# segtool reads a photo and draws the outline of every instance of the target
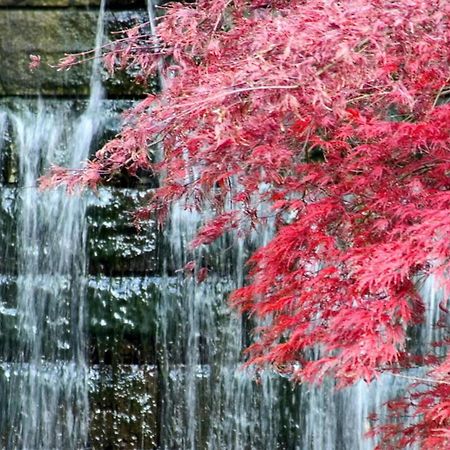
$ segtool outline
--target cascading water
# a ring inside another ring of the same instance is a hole
[[[240,367],[240,355],[246,337],[242,319],[227,307],[226,295],[242,281],[244,253],[243,243],[239,242],[224,252],[217,248],[212,252],[197,257],[197,265],[213,266],[218,271],[199,285],[192,276],[179,272],[177,276],[167,277],[158,311],[159,343],[161,363],[160,372],[162,394],[161,409],[161,449],[277,448],[277,433],[279,426],[278,393],[274,390],[269,376],[260,384],[255,383]],[[180,205],[172,209],[170,229],[168,233],[171,251],[167,269],[170,273],[183,266],[187,261],[184,250],[198,227],[198,216],[185,212]]]
[[[257,382],[239,367],[242,363],[241,352],[246,345],[247,333],[241,319],[226,306],[226,294],[241,284],[245,251],[242,241],[235,245],[223,241],[214,248],[196,259],[197,264],[214,268],[209,278],[198,285],[190,274],[179,271],[177,277],[166,277],[158,312],[161,401],[161,449],[225,449],[372,450],[378,441],[363,436],[369,431],[371,424],[368,418],[374,412],[382,422],[387,419],[388,409],[385,402],[405,393],[408,385],[416,378],[424,375],[425,369],[413,369],[398,375],[385,374],[370,385],[362,381],[349,388],[337,391],[330,379],[320,386],[303,385],[295,387],[279,376],[266,374]],[[172,209],[169,237],[171,251],[170,262],[174,268],[180,268],[187,262],[186,247],[198,227],[199,217],[177,206]],[[435,316],[438,302],[432,280],[427,280],[423,289],[429,315]],[[417,346],[423,348],[432,341],[428,333],[436,333],[430,320],[429,331],[421,338],[417,338]],[[252,244],[261,245],[266,238]]]
[[[379,441],[363,436],[369,431],[371,424],[368,418],[371,413],[375,413],[382,424],[388,419],[388,411],[387,402],[405,394],[410,384],[426,378],[427,366],[407,369],[395,374],[384,373],[378,380],[368,384],[362,381],[351,387],[338,392],[330,382],[318,387],[303,386],[300,407],[300,431],[299,435],[300,449],[326,450],[343,449],[372,450]],[[409,345],[414,353],[423,355],[431,353],[442,357],[446,354],[443,348],[432,348],[432,343],[443,341],[448,324],[448,318],[442,317],[442,312],[438,307],[444,296],[443,290],[439,289],[433,277],[426,277],[417,281],[417,285],[425,304],[425,321],[419,330],[410,330]],[[402,417],[402,421],[413,423],[418,417]],[[419,449],[419,445],[407,447],[410,450]],[[446,324],[441,323],[446,320]]]
[[[157,0],[146,0],[148,16],[150,31],[152,35],[156,35],[156,21],[157,17],[156,12],[156,8],[160,2]],[[164,90],[165,85],[165,81],[161,70],[158,70],[158,77],[159,87]],[[160,49],[156,46],[156,52]]]
[[[39,100],[36,107],[24,101],[2,111],[1,115],[4,128],[8,125],[11,132],[11,152],[17,152],[19,185],[18,189],[17,258],[17,282],[16,304],[10,309],[14,321],[14,350],[3,348],[3,355],[9,354],[9,361],[2,363],[2,391],[6,394],[2,398],[0,429],[2,446],[6,448],[41,449],[71,449],[83,447],[87,444],[88,422],[88,374],[86,356],[85,304],[86,292],[86,234],[85,217],[86,201],[77,196],[67,196],[64,190],[41,193],[37,186],[39,177],[52,164],[64,164],[75,169],[88,157],[91,141],[98,131],[102,93],[99,62],[94,62],[91,79],[91,93],[86,111],[78,118],[66,104]],[[99,48],[103,40],[103,29],[105,0],[101,3],[95,47]]]
[[[411,379],[386,375],[369,386],[363,382],[337,393],[331,381],[320,387],[290,385],[289,381],[275,374],[264,374],[257,378],[242,369],[242,351],[250,342],[248,322],[227,307],[226,294],[243,283],[244,264],[249,248],[264,244],[270,237],[270,229],[255,235],[248,241],[226,238],[195,256],[197,267],[208,269],[209,275],[202,283],[196,283],[192,274],[180,270],[190,258],[185,248],[199,226],[200,216],[184,211],[180,205],[174,207],[165,239],[155,239],[156,231],[139,239],[139,251],[151,256],[157,247],[162,261],[146,264],[141,274],[125,266],[129,272],[120,276],[110,267],[87,276],[86,241],[103,238],[87,234],[85,219],[87,200],[58,191],[41,193],[36,187],[38,178],[51,163],[77,167],[87,157],[91,142],[100,127],[102,91],[98,63],[94,63],[91,85],[91,95],[84,113],[76,115],[71,104],[46,100],[32,107],[26,100],[0,109],[0,148],[5,153],[16,154],[19,165],[14,167],[14,158],[8,157],[8,176],[13,178],[18,171],[19,187],[11,185],[1,191],[2,221],[0,228],[5,238],[2,252],[0,286],[0,446],[5,448],[46,449],[117,448],[175,450],[253,450],[370,450],[376,443],[363,437],[369,426],[367,416],[372,410],[383,416],[386,412],[385,402],[403,391]],[[440,332],[433,327],[439,316],[439,294],[432,279],[427,279],[422,289],[428,305],[427,326],[414,337],[418,348],[426,349]],[[113,355],[117,341],[135,338],[136,330],[156,341],[145,349],[139,348],[139,355]],[[86,328],[104,330],[104,356],[91,356],[99,366],[88,368]],[[118,193],[104,189],[92,203],[111,204]],[[105,0],[100,7],[96,44],[98,49],[103,39],[103,20]],[[89,424],[88,396],[101,397]],[[87,297],[102,298],[93,307],[95,313],[87,321]],[[122,189],[120,195],[143,199],[144,191]],[[152,31],[155,19],[154,3],[148,0],[147,5]],[[117,223],[100,218],[98,228],[113,229]],[[104,400],[109,388],[117,397]],[[413,377],[422,374],[418,369],[405,374]],[[119,211],[127,218],[132,207]],[[132,249],[122,245],[123,256]],[[117,232],[113,239],[124,237]]]
[[[198,215],[184,211],[182,205],[176,205],[172,210],[169,228],[167,232],[168,247],[164,256],[164,276],[161,288],[161,298],[157,312],[159,377],[160,392],[160,449],[215,449],[276,448],[280,421],[276,412],[277,394],[272,388],[271,376],[264,377],[266,381],[258,386],[240,367],[240,356],[246,337],[246,331],[241,318],[227,307],[226,297],[229,292],[242,284],[244,257],[244,243],[240,241],[225,252],[219,246],[211,253],[197,256],[196,264],[206,270],[209,264],[213,264],[217,272],[199,285],[194,277],[184,274],[181,269],[188,261],[186,250],[189,242],[194,236],[200,222]],[[151,31],[155,33],[155,0],[146,0]],[[164,79],[159,72],[159,82],[162,90],[165,86]],[[213,255],[216,250],[220,256]]]
[[[291,386],[288,381],[274,375],[265,374],[258,383],[240,368],[242,361],[241,353],[248,338],[245,323],[226,304],[226,294],[242,284],[246,253],[244,243],[231,244],[223,241],[207,253],[196,257],[196,265],[214,268],[209,278],[199,285],[192,276],[180,270],[189,259],[185,253],[188,243],[193,237],[200,221],[196,214],[186,212],[179,204],[172,209],[168,233],[169,249],[165,259],[167,274],[161,288],[162,295],[157,314],[159,347],[160,417],[160,449],[226,449],[371,450],[377,442],[364,436],[370,429],[369,414],[375,412],[382,421],[387,417],[386,401],[403,394],[414,377],[419,376],[424,370],[412,369],[404,378],[387,374],[369,385],[362,381],[347,389],[337,392],[334,383],[327,381],[321,386]],[[433,326],[437,318],[438,303],[431,280],[427,280],[423,292],[427,305],[427,325],[416,345],[424,347],[432,342]],[[266,229],[266,235],[254,237],[252,246],[264,245],[272,232]],[[153,32],[155,17],[152,0],[147,1],[151,27]]]

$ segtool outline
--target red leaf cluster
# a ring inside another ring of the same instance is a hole
[[[406,366],[412,357],[405,342],[408,328],[424,322],[425,305],[416,288],[417,277],[434,276],[448,297],[450,261],[450,107],[447,103],[450,90],[450,4],[444,0],[351,0],[340,2],[321,0],[234,0],[199,0],[196,5],[170,4],[154,38],[146,36],[144,28],[136,29],[120,40],[104,59],[109,70],[128,65],[139,69],[144,80],[159,71],[166,88],[156,97],[150,96],[128,113],[127,123],[119,137],[107,144],[81,174],[55,172],[52,183],[89,184],[94,170],[102,181],[124,169],[133,174],[141,168],[159,173],[162,181],[145,211],[165,212],[169,204],[182,198],[189,207],[213,209],[218,216],[201,229],[192,246],[209,243],[231,228],[249,229],[266,219],[256,212],[263,203],[277,223],[274,239],[252,256],[248,284],[231,295],[232,302],[268,324],[257,330],[257,342],[249,348],[250,363],[284,368],[296,380],[314,380],[333,375],[343,386],[361,378],[371,381],[379,371]],[[448,448],[450,444],[449,361],[429,374],[435,383],[411,402],[397,402],[392,409],[412,408],[419,419],[411,429],[396,422],[378,430],[393,449],[415,441],[426,447]],[[160,162],[152,162],[147,151],[155,143],[163,143],[164,154]]]

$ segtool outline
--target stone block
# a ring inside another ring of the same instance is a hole
[[[108,8],[115,7],[125,7],[129,8],[138,7],[146,7],[146,0],[108,0]],[[71,6],[99,6],[101,0],[71,0]]]
[[[152,450],[157,448],[158,420],[157,404],[158,388],[158,379],[154,366],[95,366],[91,369],[90,384],[90,408],[91,414],[90,423],[89,448],[101,450],[107,449],[114,450],[124,449],[129,450]]]
[[[0,0],[0,7],[4,7],[8,6],[17,8],[28,7],[68,7],[71,0]]]
[[[89,268],[90,273],[100,273],[122,275],[131,274],[135,275],[142,274],[153,274],[159,270],[157,255],[158,236],[156,225],[150,221],[138,231],[133,221],[133,213],[144,200],[147,194],[146,190],[109,188],[103,188],[98,191],[97,196],[92,196],[87,216],[89,226],[88,237],[88,250],[90,263]]]
[[[88,289],[89,350],[91,363],[120,364],[156,364],[155,344],[157,331],[157,310],[161,294],[157,278],[123,277],[116,277],[112,278],[100,276],[89,278]]]
[[[44,8],[49,7],[53,8],[60,7],[62,8],[67,7],[90,7],[99,6],[101,0],[0,0],[0,7],[9,7],[22,8],[26,7],[35,8]],[[125,7],[129,8],[142,7],[146,6],[146,0],[107,0],[108,8],[115,7]]]
[[[2,39],[0,46],[0,55],[2,62],[2,70],[0,74],[0,95],[31,95],[36,92],[57,95],[80,93],[87,94],[89,75],[89,66],[81,66],[70,72],[59,72],[48,65],[54,65],[65,53],[78,52],[90,48],[95,41],[95,34],[97,17],[95,13],[86,11],[68,12],[60,10],[23,10],[8,10],[0,12],[0,26],[5,36],[15,36],[10,39]],[[28,67],[30,54],[41,55],[43,62],[39,70],[31,72]]]

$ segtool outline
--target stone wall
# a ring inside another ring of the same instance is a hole
[[[157,412],[158,382],[155,367],[155,309],[160,293],[156,283],[145,281],[144,276],[158,276],[160,265],[157,255],[156,234],[152,226],[138,234],[132,222],[131,213],[151,185],[135,183],[133,185],[101,190],[98,194],[90,197],[88,212],[88,308],[89,356],[91,367],[90,393],[91,417],[89,441],[91,449],[156,449],[158,422]],[[0,106],[17,105],[18,101],[32,104],[41,96],[67,103],[67,108],[83,110],[89,92],[90,64],[79,66],[67,72],[59,72],[52,67],[65,53],[84,51],[94,46],[100,0],[0,0]],[[0,225],[3,247],[0,263],[0,345],[3,349],[3,363],[13,357],[16,323],[14,299],[16,295],[16,272],[15,228],[17,224],[18,172],[17,149],[11,129],[0,130],[0,140],[4,145],[0,160],[1,170]],[[121,98],[134,99],[155,86],[137,88],[124,77],[112,80],[104,73],[109,116],[103,133],[94,144],[92,151],[117,131],[118,115],[131,101],[122,102]],[[144,0],[110,0],[107,5],[106,23],[107,33],[125,28],[147,19]],[[41,55],[42,66],[32,73],[28,67],[30,54]],[[0,429],[0,447],[3,442]]]
[[[37,94],[47,96],[87,96],[89,91],[90,63],[74,67],[71,71],[57,71],[54,67],[65,53],[75,53],[94,48],[98,11],[94,8],[100,1],[76,0],[34,0],[22,1],[0,0],[0,28],[1,32],[0,49],[0,96],[32,96]],[[109,3],[105,26],[107,33],[124,29],[146,20],[144,6],[141,1],[117,1]],[[104,73],[105,85],[109,96],[122,97],[136,97],[146,90],[129,82],[128,76],[109,77]],[[41,56],[42,63],[39,69],[32,72],[29,68],[30,54]]]

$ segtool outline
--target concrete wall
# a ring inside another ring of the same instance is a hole
[[[29,96],[38,94],[48,96],[88,96],[89,88],[90,64],[80,65],[69,71],[57,71],[54,67],[65,53],[74,53],[92,49],[95,42],[96,27],[98,14],[96,6],[100,1],[76,0],[34,0],[22,1],[0,0],[0,65],[0,96]],[[123,29],[146,20],[146,12],[141,2],[134,1],[126,2],[109,2],[106,24],[107,33]],[[146,90],[129,82],[127,76],[121,76],[111,79],[104,72],[105,84],[110,96],[120,97],[141,95]],[[41,56],[42,62],[39,70],[29,71],[30,54]]]
[[[150,228],[146,233],[136,234],[129,212],[135,208],[149,186],[135,184],[131,187],[119,187],[102,190],[100,196],[92,196],[88,211],[89,235],[88,241],[89,263],[88,297],[89,305],[89,354],[93,376],[90,395],[91,411],[90,444],[92,449],[156,449],[158,424],[157,403],[157,375],[154,368],[155,358],[155,304],[160,295],[155,284],[145,284],[140,277],[147,275],[157,276],[160,271],[157,255],[156,234]],[[35,102],[38,96],[49,97],[55,101],[68,102],[68,108],[82,109],[84,100],[89,94],[90,65],[86,64],[66,72],[58,72],[52,66],[66,53],[83,51],[94,47],[99,0],[0,0],[0,105],[12,105],[20,101]],[[6,143],[1,158],[0,234],[4,246],[0,263],[0,292],[2,300],[15,299],[16,256],[14,230],[17,224],[18,164],[14,137],[7,128],[0,137]],[[138,89],[123,76],[122,81],[110,80],[105,72],[104,79],[108,97],[115,100],[106,100],[111,118],[109,127],[97,141],[98,145],[116,131],[117,114],[131,102],[122,102],[121,98],[132,99],[154,89],[153,85]],[[144,0],[116,0],[109,1],[106,23],[108,32],[125,28],[147,19]],[[0,308],[0,346],[14,352],[15,319]],[[42,57],[42,67],[32,72],[28,69],[30,53]],[[8,359],[8,351],[2,357]],[[120,295],[111,293],[120,290]],[[0,447],[2,442],[0,429]]]

